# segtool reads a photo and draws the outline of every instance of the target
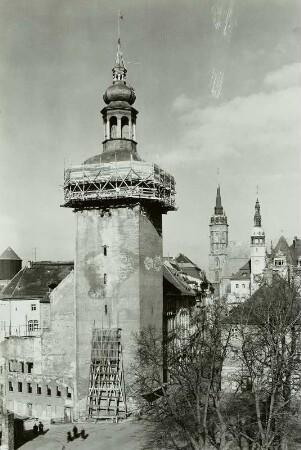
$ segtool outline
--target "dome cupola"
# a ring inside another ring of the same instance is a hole
[[[116,57],[115,64],[112,70],[113,74],[113,84],[107,88],[103,96],[104,102],[108,105],[112,102],[125,102],[131,105],[135,102],[136,97],[134,89],[126,85],[126,75],[127,71],[121,50],[120,37],[118,40],[117,54]]]

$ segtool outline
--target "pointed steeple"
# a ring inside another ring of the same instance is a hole
[[[215,215],[223,215],[224,212],[223,209],[221,201],[220,186],[219,184],[217,188],[216,201],[216,205],[214,209]]]
[[[121,40],[119,36],[117,46],[117,52],[115,62],[115,64],[112,70],[113,74],[113,84],[117,83],[118,82],[126,83],[126,77],[127,69],[125,68],[125,64],[121,48]]]
[[[255,206],[254,222],[254,226],[257,227],[261,227],[261,221],[260,204],[258,198],[257,198]]]

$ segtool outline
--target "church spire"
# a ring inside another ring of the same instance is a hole
[[[216,205],[214,209],[215,216],[216,215],[223,215],[223,209],[221,201],[220,186],[219,184],[217,188],[216,201]]]
[[[260,204],[258,198],[257,198],[255,206],[254,222],[254,226],[257,227],[261,227],[261,221]]]

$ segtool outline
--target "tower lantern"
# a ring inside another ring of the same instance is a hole
[[[132,383],[131,372],[133,335],[149,325],[161,329],[162,325],[163,291],[162,214],[175,210],[175,178],[155,164],[144,161],[137,153],[136,130],[136,120],[138,112],[133,106],[136,98],[134,90],[126,85],[126,70],[121,50],[120,39],[118,39],[117,54],[113,71],[113,84],[107,88],[103,97],[106,105],[101,111],[105,130],[102,153],[87,159],[83,164],[71,167],[65,172],[64,189],[64,207],[73,208],[76,220],[76,248],[74,272],[75,284],[74,312],[76,325],[75,376],[75,416],[98,417],[108,415],[126,415],[128,406],[127,395],[127,386]]]

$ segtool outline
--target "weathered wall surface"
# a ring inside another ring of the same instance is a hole
[[[138,204],[131,207],[121,207],[108,210],[87,210],[76,213],[77,221],[75,271],[75,311],[77,326],[76,334],[77,338],[77,398],[80,402],[80,410],[84,410],[88,389],[92,331],[92,327],[107,328],[121,328],[124,367],[125,372],[129,371],[132,355],[133,335],[150,321],[160,323],[162,316],[162,239],[158,230]]]
[[[75,339],[74,294],[74,273],[72,272],[50,293],[50,318],[49,315],[49,304],[45,304],[41,312],[43,312],[41,319],[45,328],[41,337],[42,347],[42,358],[41,363],[42,373],[52,376],[71,378],[75,377]],[[48,321],[50,326],[46,329]]]
[[[147,327],[148,325],[152,325],[162,329],[163,301],[163,264],[162,231],[162,216],[160,211],[152,210],[142,210],[140,214],[140,240],[139,244],[140,264],[140,324],[141,328]]]

